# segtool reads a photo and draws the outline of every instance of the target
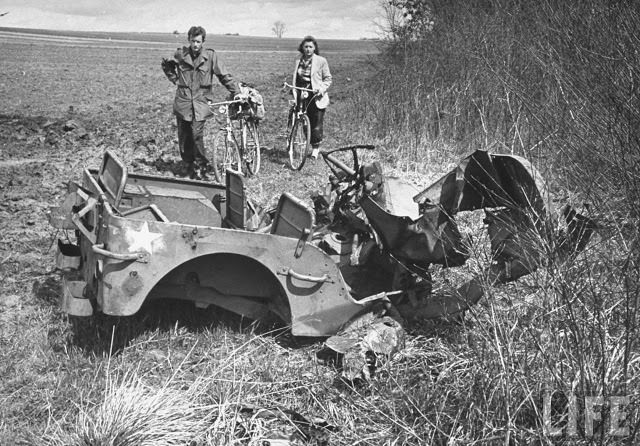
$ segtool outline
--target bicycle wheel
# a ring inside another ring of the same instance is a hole
[[[295,121],[295,113],[293,108],[288,109],[287,120],[287,125],[285,133],[284,132],[285,138],[285,144],[284,149],[288,154],[292,132],[293,125]]]
[[[237,172],[241,172],[242,165],[238,146],[234,136],[232,133],[227,133],[226,129],[221,129],[216,135],[214,141],[214,148],[211,162],[217,182],[225,183],[226,170],[229,169]]]
[[[259,127],[257,122],[253,121],[244,121],[242,131],[243,153],[244,159],[248,173],[251,175],[256,175],[260,168],[261,161],[260,146]]]
[[[288,139],[292,129],[295,119],[295,110],[292,106],[288,111],[287,120],[287,126],[286,130],[287,140],[287,150],[288,148]]]
[[[296,118],[290,133],[288,144],[290,165],[293,170],[301,170],[305,163],[309,148],[310,142],[310,125],[309,118],[303,114]]]

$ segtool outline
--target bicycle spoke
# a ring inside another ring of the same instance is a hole
[[[233,135],[224,129],[219,131],[214,141],[214,149],[212,162],[214,173],[218,182],[224,182],[227,169],[240,172],[241,166],[240,156],[237,144]]]
[[[259,137],[258,124],[250,121],[247,121],[243,127],[243,154],[247,169],[249,174],[257,174],[260,168],[260,141]]]

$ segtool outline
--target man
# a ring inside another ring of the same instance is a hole
[[[203,137],[205,121],[213,115],[208,103],[213,102],[213,75],[217,77],[220,83],[234,96],[240,92],[233,79],[220,62],[214,50],[203,47],[206,36],[206,30],[199,26],[192,26],[188,32],[189,45],[178,49],[174,55],[173,60],[163,59],[162,64],[163,71],[169,80],[177,86],[173,109],[177,119],[178,135],[180,154],[183,161],[188,164],[191,179],[207,180],[208,161],[206,157]]]

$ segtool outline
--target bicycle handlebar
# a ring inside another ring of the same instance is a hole
[[[284,86],[289,88],[298,90],[303,91],[312,92],[310,93],[315,93],[315,90],[310,89],[301,87],[299,87],[289,84],[286,82],[284,82]]]
[[[243,103],[247,101],[248,100],[244,98],[242,99],[236,99],[228,101],[224,101],[215,103],[208,103],[209,108],[210,107],[214,107],[224,105],[230,105],[238,103]]]

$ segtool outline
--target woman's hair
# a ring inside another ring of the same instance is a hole
[[[298,51],[303,54],[303,47],[306,42],[311,42],[314,44],[315,48],[315,54],[319,55],[319,49],[318,44],[316,40],[313,36],[308,35],[303,38],[298,47]]]
[[[205,41],[206,37],[206,31],[203,27],[199,26],[193,26],[189,29],[188,33],[188,37],[187,35],[189,41],[194,37],[199,35],[202,36],[203,42]]]

